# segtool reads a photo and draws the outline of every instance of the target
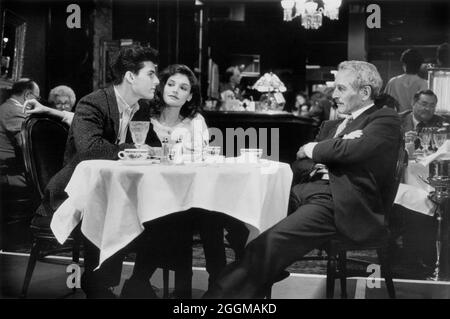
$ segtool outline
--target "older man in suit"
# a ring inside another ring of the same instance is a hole
[[[420,133],[421,129],[427,127],[440,127],[444,121],[443,118],[435,114],[435,110],[438,99],[434,92],[431,90],[420,90],[414,94],[412,111],[410,110],[403,112],[399,114],[401,119],[403,132],[407,132],[414,131]]]
[[[128,131],[129,120],[145,117],[148,121],[149,117],[148,108],[140,107],[138,101],[142,99],[150,100],[154,98],[155,89],[159,82],[156,72],[156,62],[157,52],[150,47],[132,46],[121,49],[112,66],[115,79],[113,86],[98,90],[82,98],[77,105],[67,141],[64,159],[65,167],[53,177],[46,189],[43,201],[37,212],[37,217],[32,222],[39,224],[43,216],[51,216],[67,196],[64,190],[70,179],[77,164],[83,160],[94,159],[118,159],[118,152],[127,148],[136,148],[131,141]],[[88,298],[102,298],[115,297],[109,289],[119,283],[123,256],[119,253],[105,262],[99,270],[94,271],[98,264],[99,258],[99,251],[97,247],[84,237],[85,269],[82,280],[82,286]],[[145,147],[149,148],[149,144],[158,140],[154,131],[150,130]]]
[[[335,236],[344,236],[358,243],[373,241],[388,235],[384,225],[384,214],[391,204],[388,199],[393,179],[398,149],[401,141],[400,122],[397,113],[391,109],[374,107],[373,100],[383,84],[376,67],[369,63],[360,61],[347,61],[340,64],[336,78],[333,96],[337,103],[339,112],[347,115],[347,119],[324,122],[316,141],[302,146],[297,153],[298,160],[294,166],[294,170],[301,175],[303,182],[293,187],[296,205],[295,210],[284,219],[247,245],[243,259],[227,267],[213,287],[205,294],[204,298],[261,298],[266,287],[272,283],[286,267],[316,247],[320,246]]]

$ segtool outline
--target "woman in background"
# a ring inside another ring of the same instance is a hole
[[[72,110],[74,106],[76,101],[76,97],[74,91],[68,86],[61,85],[52,89],[49,94],[48,101],[51,106],[46,106],[42,104],[35,99],[28,100],[24,105],[24,109],[26,114],[41,114],[53,117],[59,119],[64,123],[70,126],[72,122],[74,114]]]
[[[49,93],[48,100],[53,107],[58,110],[63,111],[72,111],[76,101],[76,97],[74,91],[69,87],[64,85],[60,85],[53,88]]]

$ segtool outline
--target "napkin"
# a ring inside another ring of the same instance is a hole
[[[434,153],[422,159],[419,163],[424,166],[427,166],[432,162],[436,160],[443,159],[450,159],[450,140],[446,140],[442,146]]]

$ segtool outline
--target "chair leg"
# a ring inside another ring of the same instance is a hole
[[[37,239],[35,239],[31,250],[29,259],[23,284],[22,289],[20,296],[20,298],[26,298],[28,290],[28,289],[32,276],[36,263],[38,259],[41,247],[41,241]]]
[[[377,251],[378,257],[380,264],[381,276],[384,277],[386,286],[388,293],[388,294],[391,299],[395,299],[396,297],[395,290],[390,262],[388,253],[387,249],[378,249]]]
[[[167,268],[163,268],[163,299],[168,299],[169,297],[169,269]]]
[[[72,259],[73,263],[79,264],[80,250],[80,243],[75,238],[72,248]],[[76,293],[77,288],[76,285],[72,288],[73,293]]]
[[[75,241],[73,244],[72,249],[72,260],[73,262],[78,264],[79,263],[80,253],[80,247],[79,243]]]
[[[336,275],[336,255],[332,254],[328,257],[327,268],[326,289],[326,298],[331,300],[334,296],[334,292]]]
[[[347,277],[346,266],[346,262],[347,252],[343,251],[338,254],[338,273],[340,278],[341,298],[343,299],[347,299],[347,287],[346,283]]]
[[[271,297],[272,289],[272,285],[270,285],[266,290],[265,294],[265,298],[268,299],[272,299]]]

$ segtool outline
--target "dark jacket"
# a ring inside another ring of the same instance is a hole
[[[401,124],[403,132],[414,131],[417,129],[414,126],[413,118],[413,114],[411,110],[409,110],[399,113],[399,115],[401,120]],[[423,121],[422,127],[441,127],[444,121],[445,120],[441,117],[437,115],[433,115],[433,117],[429,121],[425,123]]]
[[[72,124],[70,128],[64,158],[64,166],[50,181],[46,188],[43,200],[41,206],[37,209],[37,214],[46,216],[51,215],[67,197],[67,195],[64,190],[70,179],[76,166],[83,160],[97,159],[118,160],[118,152],[127,148],[134,148],[131,137],[128,130],[126,142],[118,145],[116,143],[119,130],[120,115],[113,86],[107,88],[98,90],[82,98],[76,106],[76,110]],[[149,109],[147,105],[140,103],[140,110],[134,115],[132,120],[144,120],[149,121]],[[151,126],[146,141],[147,145],[158,146],[161,144]]]
[[[323,163],[328,167],[330,188],[333,197],[335,222],[340,233],[353,240],[360,242],[373,239],[385,233],[384,222],[384,213],[391,208],[392,203],[388,202],[392,191],[393,181],[398,151],[401,139],[400,121],[396,111],[387,108],[379,109],[372,107],[366,111],[345,128],[343,132],[337,137],[333,138],[337,128],[342,120],[328,121],[323,123],[316,140],[318,143],[313,150],[312,159],[298,160],[293,167],[304,176],[310,171],[315,163]],[[363,130],[362,137],[355,139],[341,139],[344,135],[356,130]]]

